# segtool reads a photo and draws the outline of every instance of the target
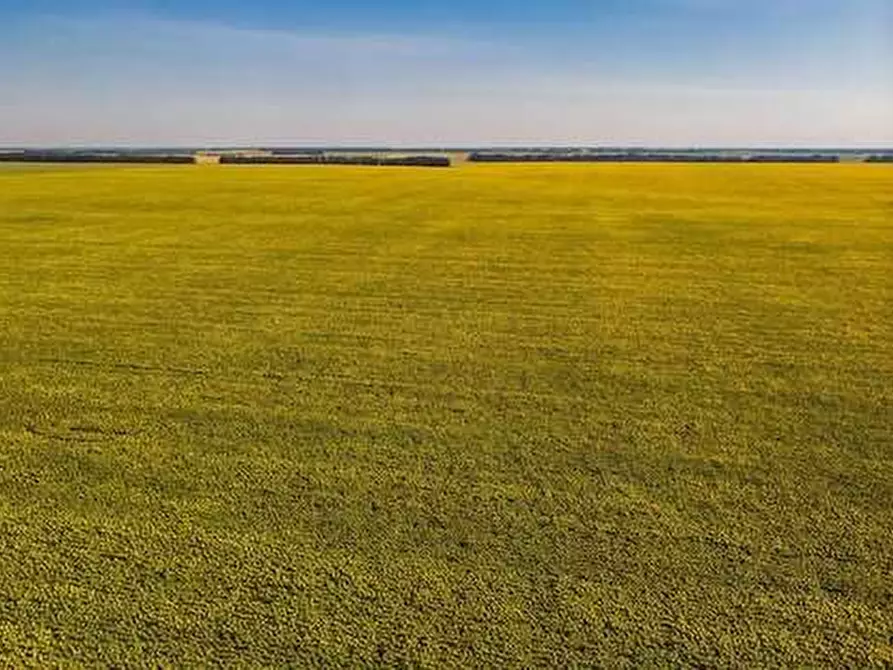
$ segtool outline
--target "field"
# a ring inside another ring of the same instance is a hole
[[[893,168],[881,165],[466,165],[450,170],[307,167],[5,167],[0,178],[0,666],[102,665],[555,666],[891,666],[893,654]]]

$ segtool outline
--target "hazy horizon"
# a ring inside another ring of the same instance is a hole
[[[75,6],[55,0],[12,0],[0,8],[0,147],[393,146],[629,146],[675,148],[877,148],[893,146],[893,3],[889,0],[771,0],[606,0],[563,0],[527,4],[390,0],[371,4],[341,0],[320,7],[304,1],[260,0],[248,6],[235,1],[85,0]]]
[[[759,144],[743,146],[709,145],[673,145],[641,144],[637,145],[587,144],[500,143],[462,144],[418,144],[406,143],[384,144],[370,142],[362,144],[346,144],[342,143],[322,144],[281,143],[277,144],[250,143],[230,144],[217,143],[205,144],[54,144],[0,144],[0,152],[21,151],[64,151],[68,152],[111,151],[115,150],[141,152],[157,150],[184,151],[249,151],[262,150],[350,151],[355,150],[368,151],[385,150],[400,151],[421,150],[436,151],[539,150],[557,149],[609,151],[663,151],[697,152],[724,151],[736,152],[757,151],[776,152],[841,151],[857,153],[872,152],[893,152],[893,144],[859,144],[839,146],[804,144],[798,145]]]

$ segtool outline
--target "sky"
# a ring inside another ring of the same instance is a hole
[[[893,147],[893,0],[251,0],[0,0],[0,146],[403,145],[452,146],[572,145]]]

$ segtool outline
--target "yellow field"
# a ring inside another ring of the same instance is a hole
[[[536,665],[782,667],[890,665],[893,581],[893,167],[881,165],[465,165],[451,170],[192,166],[187,167],[0,168],[0,665],[46,667],[59,664],[200,666],[214,663],[529,667]]]

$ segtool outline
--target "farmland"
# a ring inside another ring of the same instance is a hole
[[[449,170],[238,166],[4,166],[0,176],[0,665],[378,665],[531,667],[549,665],[890,666],[893,654],[893,169],[879,165],[480,165]]]

